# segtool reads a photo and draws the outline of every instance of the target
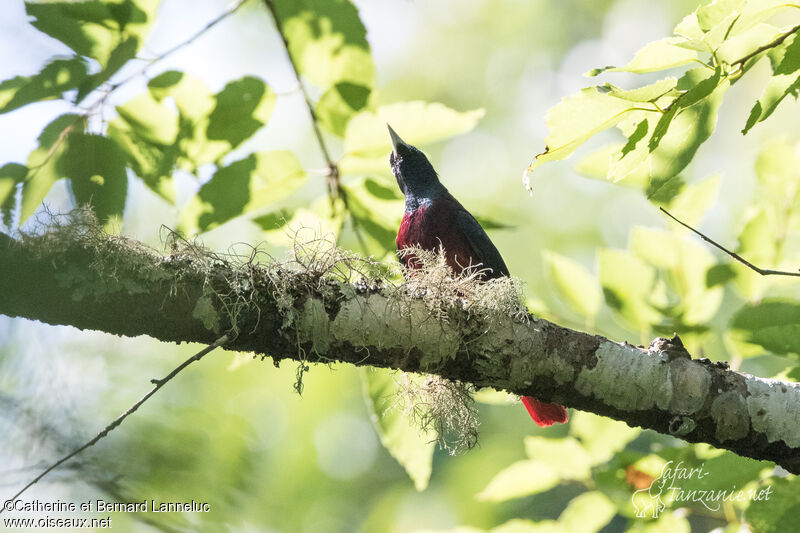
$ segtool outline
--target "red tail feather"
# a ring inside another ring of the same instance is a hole
[[[566,408],[558,404],[542,402],[530,396],[523,396],[521,399],[528,412],[536,424],[542,427],[552,426],[555,423],[566,423],[568,418]]]

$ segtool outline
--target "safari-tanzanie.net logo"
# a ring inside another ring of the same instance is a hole
[[[658,518],[659,514],[666,509],[666,501],[672,504],[683,504],[696,503],[702,505],[710,511],[718,511],[724,502],[759,501],[768,500],[772,493],[772,486],[747,490],[734,486],[729,488],[717,489],[698,488],[705,484],[696,482],[708,477],[711,473],[704,469],[704,463],[699,467],[687,467],[682,460],[673,465],[674,461],[668,461],[662,468],[661,472],[649,485],[634,492],[631,499],[635,509],[635,515],[639,518]]]

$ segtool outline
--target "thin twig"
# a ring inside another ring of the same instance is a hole
[[[297,81],[297,85],[302,95],[311,119],[313,130],[327,165],[327,184],[329,194],[332,200],[337,196],[341,197],[346,204],[345,196],[340,184],[340,176],[338,166],[331,156],[323,137],[311,99],[302,81],[298,66],[291,54],[288,41],[274,3],[272,0],[265,0],[265,4],[273,19],[276,28],[280,36]]]
[[[110,93],[135,78],[143,74],[154,64],[162,60],[195,41],[219,23],[237,11],[247,0],[237,0],[229,5],[224,11],[187,39],[181,42],[169,49],[153,58],[148,60],[144,67],[130,76],[110,86],[109,91]]]
[[[189,358],[163,378],[150,380],[155,385],[150,391],[85,444],[66,455],[50,466],[26,485],[7,501],[15,501],[26,491],[49,473],[65,462],[92,446],[105,437],[114,429],[122,423],[128,416],[132,414],[145,402],[162,387],[186,367],[192,363],[199,360],[216,348],[228,342],[230,339],[228,335],[224,335],[213,343],[203,349]],[[0,513],[7,509],[5,506],[0,509]]]
[[[758,48],[752,52],[731,64],[733,65],[743,65],[745,62],[763,52],[782,44],[787,38],[800,30],[800,25],[797,25],[782,34],[777,38],[771,42]]]
[[[763,276],[770,275],[774,275],[793,276],[800,277],[800,272],[793,272],[767,269],[763,269],[751,263],[736,253],[727,249],[697,230],[675,217],[662,207],[659,209],[668,216],[686,228],[690,230],[699,236],[705,241],[709,243],[751,269]]]

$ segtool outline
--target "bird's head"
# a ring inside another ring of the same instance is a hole
[[[402,192],[407,196],[424,197],[431,197],[437,192],[444,189],[432,165],[428,160],[424,153],[415,147],[403,141],[395,131],[387,124],[392,143],[393,149],[389,159],[392,171]]]

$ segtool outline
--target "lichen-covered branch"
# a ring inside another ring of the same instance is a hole
[[[136,242],[104,234],[93,224],[71,220],[67,225],[52,227],[43,235],[14,240],[0,234],[0,310],[2,314],[130,336],[145,334],[160,340],[211,343],[227,332],[232,338],[225,348],[267,355],[277,361],[288,359],[310,362],[340,362],[436,374],[451,379],[554,401],[694,442],[705,442],[754,458],[771,460],[794,473],[800,473],[800,385],[732,372],[725,364],[692,358],[677,340],[656,339],[647,349],[568,329],[532,316],[520,307],[516,283],[509,279],[480,283],[472,275],[454,279],[436,256],[424,257],[425,269],[402,284],[384,267],[319,242],[297,247],[293,258],[287,262],[260,261],[258,252],[244,259],[216,255],[176,238],[171,244],[171,253],[163,256]]]

